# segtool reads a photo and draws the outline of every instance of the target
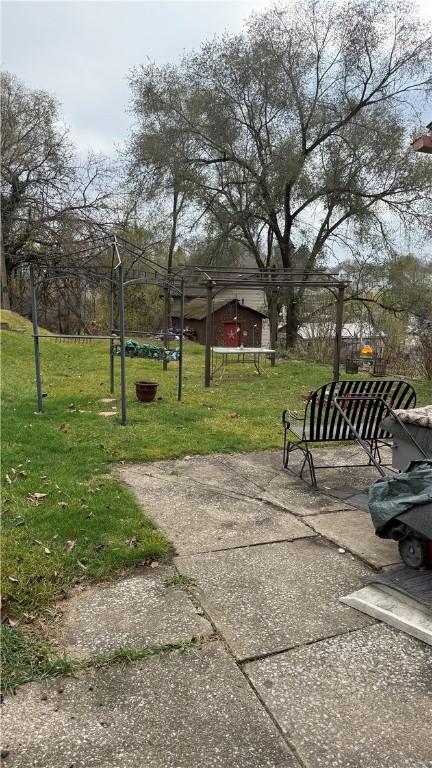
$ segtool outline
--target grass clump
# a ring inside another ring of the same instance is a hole
[[[164,587],[169,588],[177,588],[186,589],[196,584],[195,580],[191,577],[184,575],[174,575],[166,578],[163,582]]]
[[[74,676],[80,671],[92,668],[98,669],[121,663],[125,664],[142,660],[155,656],[174,651],[182,652],[199,645],[199,639],[192,637],[188,640],[177,643],[147,645],[140,648],[121,647],[112,652],[105,654],[100,654],[92,658],[81,660],[72,659],[65,654],[61,655],[41,640],[23,631],[4,625],[2,629],[1,659],[2,663],[2,690],[6,693],[11,692],[24,683],[37,682],[59,677]]]
[[[5,692],[12,691],[20,685],[33,681],[42,681],[49,678],[73,675],[77,669],[77,663],[63,655],[55,654],[47,644],[23,631],[18,630],[7,625],[2,625],[1,650],[2,674],[2,688]]]

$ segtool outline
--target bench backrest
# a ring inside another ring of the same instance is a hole
[[[330,441],[346,440],[350,439],[350,430],[339,411],[334,407],[333,402],[334,397],[338,396],[338,402],[361,437],[366,440],[388,437],[388,433],[378,427],[387,413],[384,403],[372,398],[379,395],[394,409],[404,409],[415,406],[416,395],[412,386],[403,380],[351,380],[349,381],[335,381],[323,386],[311,393],[307,405],[305,416],[305,426],[309,427],[309,440]],[[360,395],[371,396],[370,401],[351,399],[349,395]]]

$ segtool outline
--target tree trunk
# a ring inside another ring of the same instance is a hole
[[[179,213],[182,205],[182,201],[179,202],[179,193],[174,185],[173,196],[172,221],[170,241],[168,253],[167,265],[168,279],[171,274],[174,253],[177,237],[177,225]],[[172,326],[171,307],[171,295],[168,287],[165,296],[164,319],[164,346],[169,349],[169,341],[167,332],[168,328]],[[163,369],[165,372],[168,368],[168,363],[165,359],[163,362]]]
[[[270,330],[270,348],[275,350],[277,341],[278,333],[278,303],[276,293],[270,292],[267,296]]]
[[[297,299],[295,292],[293,290],[288,292],[286,304],[286,349],[293,348],[295,345],[298,337],[299,319],[299,315]]]
[[[4,248],[2,246],[1,251],[1,306],[3,309],[10,310],[11,308],[9,285],[4,252]]]
[[[286,349],[290,349],[294,347],[297,340],[297,333],[299,325],[299,312],[297,292],[296,288],[292,287],[287,287],[285,294],[286,316],[286,338],[285,343]],[[289,269],[295,266],[295,262],[293,246],[289,239],[285,238],[278,240],[282,263],[284,269]]]

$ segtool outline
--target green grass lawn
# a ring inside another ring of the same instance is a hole
[[[78,343],[41,339],[41,355],[45,414],[36,415],[31,325],[11,313],[3,312],[1,317],[13,327],[26,327],[26,332],[2,331],[3,411],[2,473],[3,493],[3,597],[5,614],[22,625],[49,610],[52,603],[78,578],[103,579],[146,560],[170,558],[171,545],[137,505],[131,493],[111,477],[112,467],[124,461],[149,461],[195,453],[248,451],[281,446],[281,412],[284,406],[302,409],[302,394],[332,378],[330,367],[306,362],[286,361],[266,370],[260,378],[249,365],[231,369],[208,390],[203,387],[203,349],[191,343],[186,345],[183,403],[177,403],[177,364],[172,362],[164,373],[160,362],[140,359],[127,359],[128,426],[122,427],[117,416],[105,418],[97,413],[111,408],[100,400],[110,396],[108,342]],[[158,402],[146,405],[136,402],[134,388],[135,379],[159,380]],[[431,399],[431,385],[416,384],[420,403]],[[116,387],[119,395],[119,363],[116,359]]]

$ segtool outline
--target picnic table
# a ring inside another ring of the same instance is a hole
[[[229,364],[252,364],[259,375],[261,375],[261,360],[266,357],[275,355],[275,350],[267,348],[255,347],[226,347],[218,346],[211,348],[211,378],[213,378],[216,372],[221,370],[223,374]]]

